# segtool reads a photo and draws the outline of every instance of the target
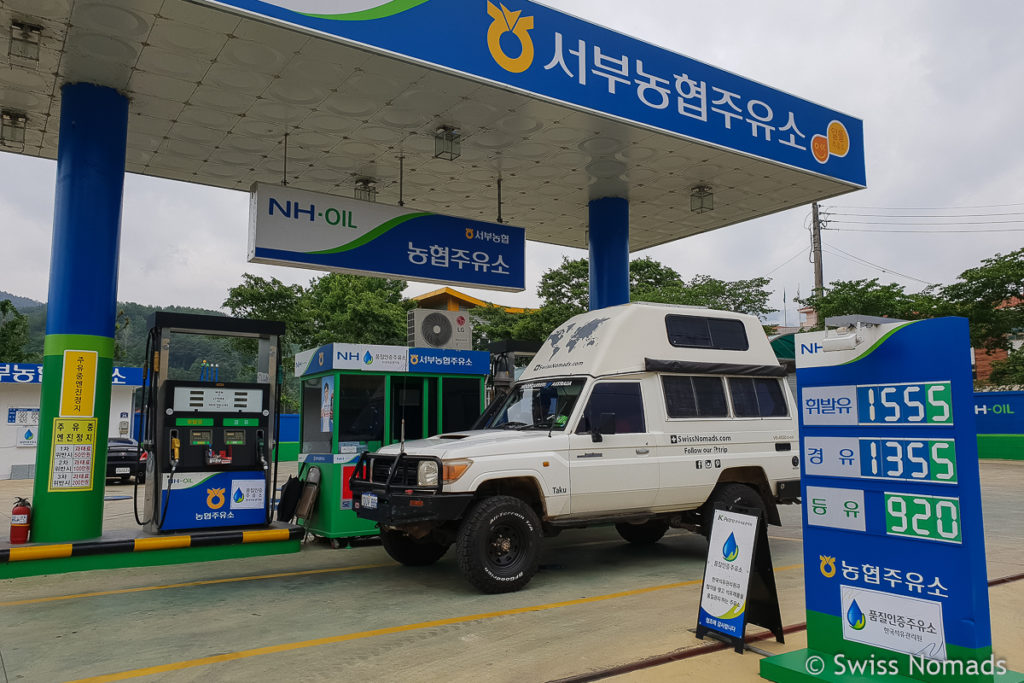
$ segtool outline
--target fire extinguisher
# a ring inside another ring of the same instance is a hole
[[[28,542],[30,526],[31,512],[31,506],[28,500],[19,497],[15,501],[14,507],[12,511],[12,519],[10,531],[10,544],[20,544]]]

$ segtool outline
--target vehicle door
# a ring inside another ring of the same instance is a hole
[[[663,405],[665,409],[666,424],[662,443],[658,444],[658,460],[660,464],[660,486],[656,502],[657,506],[686,507],[700,505],[713,489],[722,470],[729,466],[729,455],[736,450],[733,441],[736,432],[731,422],[722,376],[661,375]]]
[[[578,425],[570,437],[570,515],[651,508],[658,489],[658,463],[651,456],[651,444],[647,430],[641,381],[600,381],[594,384]],[[611,427],[608,433],[592,434],[602,422]]]

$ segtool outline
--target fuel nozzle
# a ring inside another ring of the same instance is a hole
[[[172,466],[176,467],[180,460],[180,441],[177,430],[170,430],[170,442]]]
[[[267,457],[265,435],[263,429],[258,429],[257,432],[258,454],[263,463],[264,470],[269,469],[269,458]]]

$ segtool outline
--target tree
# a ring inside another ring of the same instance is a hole
[[[1011,352],[1005,360],[994,361],[992,364],[992,370],[989,379],[989,384],[1005,386],[1006,385],[1024,385],[1024,345]]]
[[[562,321],[589,309],[589,262],[584,258],[572,260],[565,256],[560,267],[550,269],[541,276],[537,292],[543,303],[542,308],[550,309],[556,317],[561,317]]]
[[[629,264],[629,279],[631,298],[635,298],[636,293],[647,292],[653,292],[667,288],[675,287],[681,283],[681,276],[677,271],[648,257],[633,260]]]
[[[561,266],[545,271],[540,280],[538,294],[543,303],[539,310],[525,314],[510,314],[497,307],[473,310],[473,315],[477,322],[475,329],[481,338],[477,346],[486,346],[486,342],[507,338],[542,341],[557,327],[569,318],[589,310],[589,263],[585,258],[571,260],[564,256]],[[684,282],[677,271],[649,257],[632,260],[629,265],[630,300],[702,306],[745,313],[761,317],[773,311],[768,305],[771,293],[766,289],[770,281],[764,278],[727,282],[704,275],[695,276],[690,282]]]
[[[407,310],[415,307],[415,303],[403,297],[402,293],[407,286],[405,281],[332,273],[313,280],[301,299],[301,314],[309,326],[308,336],[305,340],[307,348],[333,342],[342,342],[372,344],[406,344],[408,336]]]
[[[748,314],[762,317],[774,311],[768,304],[771,294],[766,288],[771,281],[767,278],[758,278],[728,282],[705,275],[699,275],[687,282],[670,282],[659,288],[635,291],[631,295],[632,300],[699,306]]]
[[[470,314],[474,323],[474,347],[484,351],[490,343],[506,339],[510,339],[543,342],[552,330],[562,323],[566,318],[548,306],[537,310],[520,313],[510,313],[500,306],[486,306],[473,309]]]
[[[286,333],[281,342],[287,356],[289,341],[301,345],[306,344],[310,329],[309,320],[303,315],[302,302],[305,291],[301,285],[287,285],[276,278],[266,279],[245,272],[242,283],[229,289],[227,298],[223,303],[235,317],[285,322]]]
[[[942,314],[942,301],[936,299],[935,287],[929,287],[919,293],[907,293],[903,286],[895,283],[880,284],[876,278],[870,280],[834,281],[820,294],[816,293],[797,301],[816,310],[821,324],[828,317],[856,314],[911,320],[920,319]]]
[[[942,296],[947,299],[954,314],[966,316],[970,321],[972,346],[990,349],[1009,349],[1012,335],[1024,329],[1024,248],[1004,255],[998,254],[982,261],[982,265],[965,271],[958,276],[958,280],[942,289]]]
[[[11,363],[22,363],[30,360],[26,347],[28,342],[28,324],[26,316],[20,313],[9,299],[5,299],[0,302],[0,362]]]

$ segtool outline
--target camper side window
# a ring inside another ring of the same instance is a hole
[[[728,417],[728,410],[723,383],[721,377],[677,376],[663,375],[662,382],[667,416],[671,418]]]
[[[646,432],[640,383],[630,382],[605,382],[595,385],[577,429],[577,433],[588,433],[600,418],[602,413],[615,413],[616,434],[629,433],[642,433]]]
[[[702,348],[744,351],[750,348],[743,322],[737,320],[697,316],[667,315],[665,319],[667,336],[671,346],[686,348]]]
[[[732,400],[734,415],[738,417],[784,417],[789,414],[779,380],[772,378],[729,378],[729,387]]]

